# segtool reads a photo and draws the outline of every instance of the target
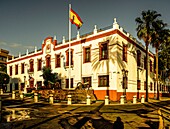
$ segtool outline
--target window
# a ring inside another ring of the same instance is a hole
[[[144,81],[144,90],[146,90],[146,81]]]
[[[10,66],[9,69],[10,76],[12,76],[12,66]]]
[[[140,50],[137,50],[137,66],[140,67],[141,65],[141,54]]]
[[[165,86],[165,91],[168,91],[168,86]]]
[[[66,66],[69,66],[69,50],[67,50],[66,53]],[[71,65],[73,65],[73,50],[72,48],[70,52],[71,54]]]
[[[108,40],[107,42],[101,43],[99,45],[99,58],[100,60],[107,59],[108,59]]]
[[[109,75],[105,75],[103,76],[99,76],[98,79],[98,83],[99,87],[108,87],[109,85]]]
[[[42,59],[37,59],[37,71],[40,71],[42,68]]]
[[[56,54],[58,55],[55,55],[55,67],[61,67],[61,64],[60,61],[61,63],[60,59],[61,61],[60,54]]]
[[[160,91],[162,91],[162,85],[160,83],[159,89],[160,87]]]
[[[152,61],[150,59],[150,72],[152,72]]]
[[[34,60],[32,58],[30,61],[30,67],[29,72],[34,72]]]
[[[127,45],[123,45],[123,52],[122,50],[123,54],[123,61],[127,62]]]
[[[25,63],[24,65],[24,63],[21,63],[21,74],[25,73],[24,72]]]
[[[51,67],[51,57],[52,56],[48,55],[46,57],[46,67]]]
[[[162,85],[162,91],[165,91],[165,87],[166,86]]]
[[[152,81],[150,84],[150,88],[151,92],[153,87],[152,86]]]
[[[146,69],[146,55],[144,58],[144,69]]]
[[[88,48],[84,48],[84,63],[92,61],[91,60],[91,51],[90,47],[86,47]]]
[[[91,77],[83,77],[83,83],[87,83],[87,81],[90,88],[91,86]]]
[[[154,82],[154,91],[156,91],[156,82]]]
[[[156,73],[156,57],[154,55],[154,73]]]
[[[18,65],[15,65],[15,75],[18,75]]]
[[[141,81],[139,80],[137,80],[137,90],[140,90],[141,88]]]
[[[66,79],[66,88],[69,88],[69,79]],[[71,84],[71,88],[73,88],[73,78],[70,78]]]

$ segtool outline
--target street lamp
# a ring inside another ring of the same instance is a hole
[[[127,79],[128,74],[128,70],[122,69],[123,80],[123,84],[122,85],[124,90],[123,94],[125,98],[126,101],[126,95],[127,83],[128,77]]]

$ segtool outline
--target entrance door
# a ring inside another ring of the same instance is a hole
[[[15,83],[15,90],[19,90],[19,86],[18,83]]]
[[[31,77],[29,81],[30,87],[31,88],[35,87],[34,86],[34,78]]]
[[[10,83],[10,93],[12,93],[12,83]]]

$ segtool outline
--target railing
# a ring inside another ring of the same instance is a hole
[[[113,27],[113,25],[111,25],[109,26],[97,29],[97,32],[101,32],[106,30],[114,28]],[[92,32],[89,32],[79,36],[81,37],[79,38],[84,38],[88,36],[93,34],[93,30]],[[130,35],[130,39],[131,37],[133,41],[134,40],[139,44],[143,46],[142,43],[141,43],[135,39],[132,35]],[[78,37],[75,37],[71,38],[71,41],[78,39],[76,38]],[[128,32],[123,29],[123,33],[127,34]],[[42,51],[41,47],[40,49],[37,49],[37,53],[39,51]],[[32,51],[27,54],[29,54],[31,54],[35,52],[36,51]],[[70,41],[68,39],[64,41],[66,42],[66,43]],[[59,42],[59,43],[56,44],[58,45],[63,44],[61,43],[63,42]],[[19,58],[19,56],[15,56],[14,59],[17,58]],[[26,54],[22,54],[21,56],[25,56]]]

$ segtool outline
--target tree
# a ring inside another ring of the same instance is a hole
[[[159,75],[161,76],[159,76],[162,81],[166,80],[165,79],[165,78],[170,77],[170,37],[167,38],[169,38],[167,42],[163,44],[161,44],[159,48],[159,54],[158,52],[159,59],[158,57],[159,61]]]
[[[0,71],[2,71],[6,73],[7,71],[7,66],[4,64],[0,64]]]
[[[5,88],[3,86],[9,83],[9,79],[10,79],[9,75],[6,73],[7,69],[6,65],[2,64],[0,64],[0,89]]]
[[[2,89],[4,85],[4,84],[8,84],[9,83],[9,79],[10,79],[8,74],[2,71],[0,71],[0,89]]]
[[[42,72],[44,73],[42,75],[44,80],[44,84],[46,87],[50,85],[49,84],[51,85],[52,83],[52,85],[56,83],[58,80],[58,74],[56,73],[52,73],[52,71],[50,67],[43,67]]]
[[[158,17],[162,15],[159,14],[155,11],[147,10],[149,11],[142,11],[141,15],[143,16],[140,18],[141,17],[137,17],[135,20],[138,26],[137,25],[136,31],[137,29],[137,34],[138,38],[143,40],[145,42],[146,50],[146,102],[148,102],[148,47],[151,41],[151,37],[154,31],[153,30],[153,23],[158,20]]]
[[[170,31],[164,28],[168,25],[162,22],[164,21],[160,20],[159,20],[153,23],[154,31],[154,32],[152,36],[152,40],[151,44],[154,48],[155,46],[156,60],[156,78],[157,94],[157,100],[159,100],[159,91],[158,76],[158,63],[159,65],[158,60],[158,50],[161,44],[162,44],[166,43],[168,38],[169,32]]]

